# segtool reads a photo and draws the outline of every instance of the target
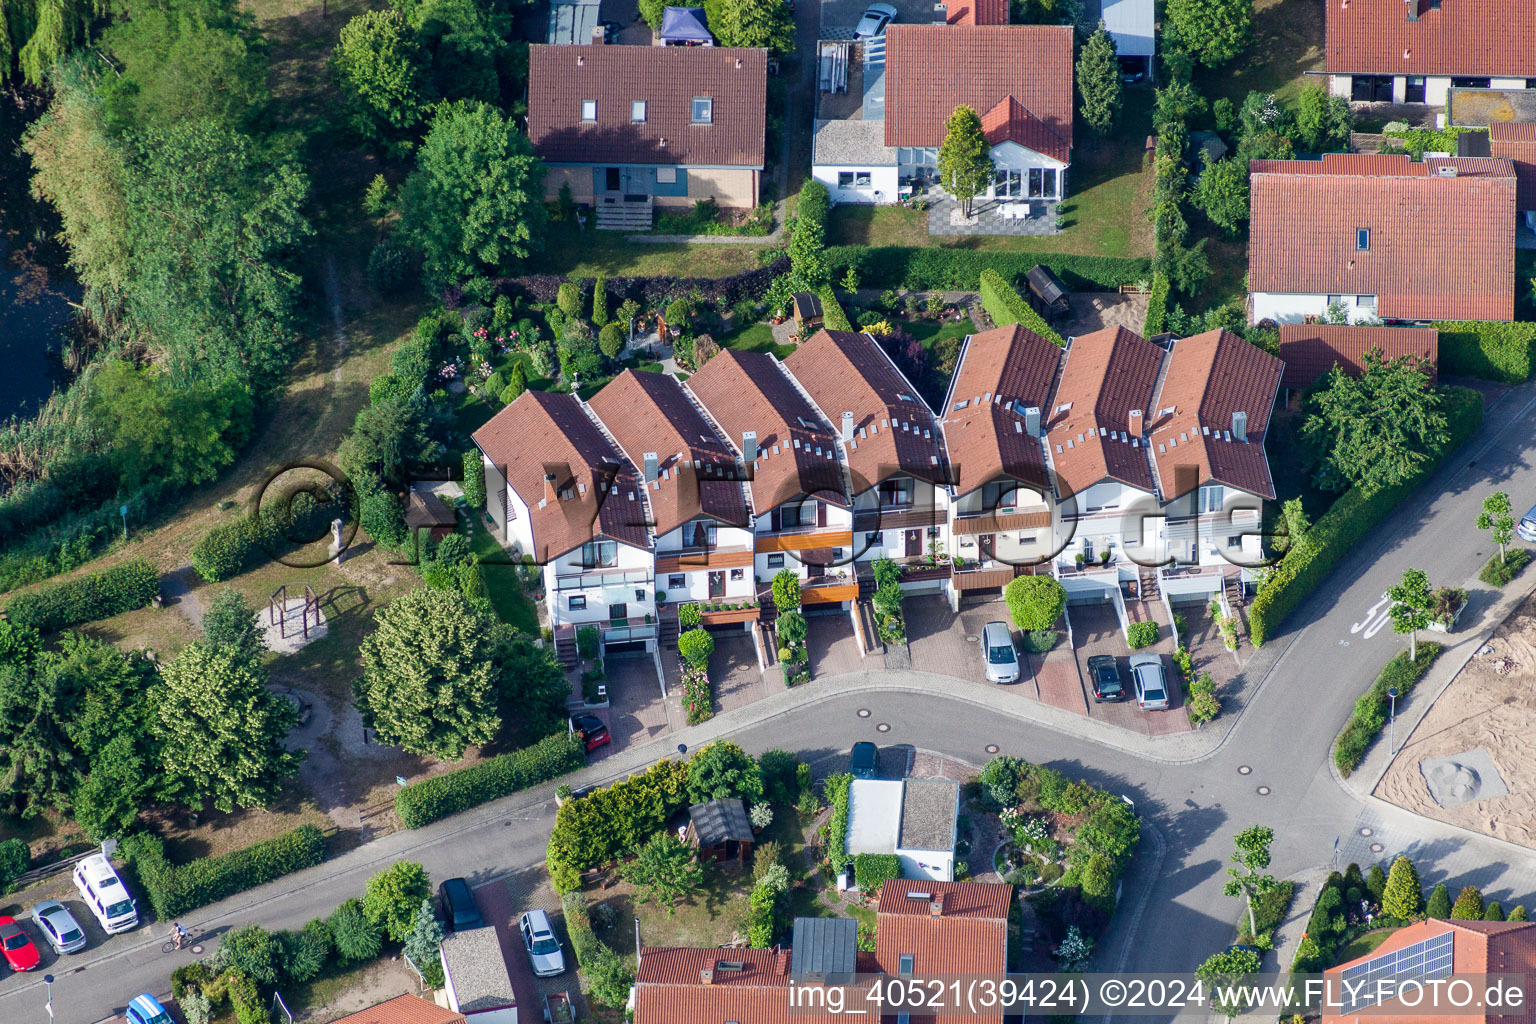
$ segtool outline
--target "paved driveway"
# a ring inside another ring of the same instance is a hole
[[[767,695],[768,691],[763,673],[759,667],[755,647],[750,636],[744,632],[714,633],[715,647],[709,661],[709,673],[715,696],[717,714],[742,707]]]
[[[839,612],[835,614],[814,614],[806,616],[809,660],[813,679],[852,672],[861,671],[866,668],[865,658],[860,655],[858,642],[848,612]]]
[[[824,37],[831,30],[843,29],[850,35],[872,0],[824,0],[821,4],[821,24]],[[898,10],[897,24],[927,24],[933,22],[933,0],[886,0]]]
[[[987,621],[1007,620],[1007,610],[1000,600],[982,604],[963,606],[959,613],[952,612],[946,599],[937,595],[908,597],[903,603],[913,669],[954,676],[984,686],[996,685],[986,682],[979,641],[966,638],[979,637]],[[1032,690],[1033,685],[1026,668],[1020,686]]]
[[[581,999],[575,959],[563,923],[559,900],[545,880],[536,878],[532,871],[484,884],[474,889],[475,902],[488,925],[494,927],[517,1002],[519,1021],[538,1022],[541,1018],[543,996],[552,992],[567,991],[575,1001]],[[548,978],[536,978],[518,932],[517,921],[522,912],[534,908],[545,910],[561,936],[567,968],[565,974]]]
[[[616,657],[607,659],[608,686],[611,707],[605,712],[599,712],[608,722],[613,742],[593,752],[589,759],[600,759],[667,734],[672,728],[667,707],[663,701],[654,663],[650,656],[640,657]],[[663,651],[662,658],[676,658],[676,651]]]
[[[1144,711],[1136,705],[1127,661],[1132,653],[1126,643],[1113,606],[1106,603],[1074,605],[1070,610],[1073,632],[1073,649],[1086,688],[1089,677],[1086,663],[1090,657],[1102,654],[1114,657],[1127,689],[1128,700],[1115,703],[1098,703],[1088,697],[1088,713],[1090,717],[1145,735],[1165,735],[1189,730],[1190,726],[1183,702],[1183,692],[1177,681],[1170,660],[1164,655],[1164,663],[1170,686],[1170,708],[1164,711]],[[1166,641],[1146,650],[1156,654],[1171,641]]]

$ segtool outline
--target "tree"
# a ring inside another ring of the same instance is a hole
[[[636,896],[643,902],[654,902],[666,908],[669,918],[677,902],[699,891],[703,883],[703,871],[694,849],[679,839],[668,829],[655,834],[639,849],[637,857],[620,868],[621,874],[636,887]]]
[[[740,798],[751,804],[763,797],[763,781],[759,765],[736,744],[728,741],[716,740],[696,752],[689,760],[687,768],[688,782],[687,796],[690,803],[700,803],[718,799]]]
[[[705,0],[706,14],[711,31],[722,46],[754,48],[766,48],[776,55],[787,55],[794,50],[795,24],[787,2],[783,0]]]
[[[1493,540],[1499,547],[1501,564],[1507,561],[1506,547],[1512,538],[1515,525],[1510,498],[1507,492],[1499,491],[1486,497],[1476,523],[1478,529],[1491,531]]]
[[[370,877],[366,883],[363,901],[363,910],[366,918],[392,941],[403,941],[414,929],[419,908],[423,901],[429,901],[432,893],[429,875],[420,863],[400,861]]]
[[[205,640],[212,648],[225,648],[235,652],[244,660],[256,663],[267,648],[263,633],[258,624],[256,615],[242,594],[232,588],[225,588],[213,598],[202,619]]]
[[[1228,988],[1241,976],[1259,973],[1263,967],[1260,954],[1250,946],[1233,946],[1226,950],[1212,954],[1196,970],[1196,975],[1210,983],[1212,993]],[[1232,1004],[1213,1002],[1211,1008],[1230,1019],[1245,1009],[1246,1004],[1242,999],[1240,985],[1237,989],[1239,1002]]]
[[[1224,894],[1230,897],[1242,896],[1246,900],[1249,919],[1249,934],[1258,935],[1254,902],[1275,888],[1278,883],[1274,877],[1265,873],[1271,861],[1270,848],[1274,840],[1274,831],[1271,827],[1254,825],[1234,835],[1235,852],[1230,859],[1234,866],[1228,868],[1229,880],[1225,883]]]
[[[1284,552],[1296,546],[1310,529],[1311,523],[1304,510],[1303,503],[1299,497],[1287,499],[1283,504],[1280,515],[1281,530],[1270,538],[1276,552]]]
[[[533,638],[498,623],[495,630],[496,636],[497,696],[499,713],[504,724],[515,723],[517,737],[527,743],[566,729],[565,702],[570,695],[570,684],[552,649],[536,645]]]
[[[975,109],[965,104],[954,109],[946,124],[946,133],[938,155],[938,167],[945,190],[960,204],[963,217],[971,217],[974,199],[990,185],[994,176],[994,170],[990,155],[990,147],[982,127],[981,120]]]
[[[792,568],[779,569],[771,581],[771,593],[777,612],[781,615],[786,612],[799,609],[801,602],[801,589],[799,576]]]
[[[714,648],[714,638],[703,628],[695,628],[680,635],[677,642],[679,654],[691,665],[697,668],[705,667]]]
[[[233,461],[236,452],[248,438],[252,424],[253,403],[247,390],[231,376],[215,386],[180,383],[159,368],[139,370],[115,358],[100,365],[90,384],[88,406],[91,420],[100,432],[114,439],[109,458],[123,481],[132,488],[163,479],[180,486],[211,481],[221,469]]]
[[[1200,117],[1206,109],[1206,101],[1190,82],[1175,80],[1155,91],[1155,103],[1153,115],[1153,130],[1161,137],[1167,129],[1172,128],[1187,133],[1188,125]],[[1175,151],[1165,154],[1176,159],[1182,156],[1182,142]]]
[[[1180,46],[1203,65],[1213,67],[1233,59],[1247,46],[1251,32],[1252,0],[1167,0],[1167,14],[1176,32]]]
[[[167,665],[161,675],[163,685],[156,691],[154,729],[161,748],[161,763],[166,793],[195,808],[210,800],[221,811],[266,805],[276,796],[284,781],[296,771],[304,753],[284,750],[283,738],[297,722],[298,711],[291,703],[266,689],[266,672],[228,649],[212,648],[196,640]]]
[[[649,27],[654,31],[659,31],[664,17],[665,8],[668,4],[668,0],[639,0],[639,12]]]
[[[62,810],[67,809],[85,764],[64,734],[64,723],[69,713],[69,698],[46,673],[28,665],[0,665],[0,809],[9,814],[35,816],[49,806]]]
[[[1342,490],[1352,485],[1376,488],[1403,483],[1439,451],[1448,439],[1447,424],[1438,393],[1429,387],[1423,369],[1405,357],[1386,363],[1377,351],[1366,354],[1364,372],[1356,378],[1334,366],[1312,397],[1301,435],[1319,456],[1316,484],[1328,490]]]
[[[1524,922],[1528,920],[1528,915],[1524,905],[1516,905],[1510,912],[1505,920],[1512,922]]]
[[[398,0],[392,5],[403,11],[423,48],[430,56],[429,75],[434,92],[448,100],[473,100],[495,104],[500,98],[501,84],[498,66],[508,54],[505,39],[511,36],[511,25],[496,8],[469,0]],[[526,51],[521,59],[526,63]]]
[[[1423,912],[1424,904],[1422,887],[1416,867],[1408,857],[1399,855],[1392,863],[1382,897],[1382,912],[1388,916],[1406,920],[1416,918]]]
[[[1249,182],[1248,165],[1227,157],[1206,167],[1198,179],[1193,196],[1194,203],[1219,227],[1230,237],[1237,237],[1249,217]]]
[[[1483,918],[1484,910],[1483,896],[1477,886],[1467,885],[1461,889],[1453,905],[1450,920],[1479,920]]]
[[[281,943],[277,936],[253,922],[230,931],[220,940],[220,950],[228,959],[231,966],[264,985],[272,986],[277,984],[283,971],[283,956]]]
[[[499,637],[491,616],[454,591],[421,587],[405,595],[375,615],[375,629],[361,644],[363,674],[354,684],[354,695],[367,725],[376,730],[381,741],[414,753],[445,759],[459,759],[467,746],[487,744],[496,734],[502,722],[498,713],[500,673],[495,657]]]
[[[1048,629],[1055,625],[1065,607],[1066,594],[1062,585],[1053,577],[1041,575],[1016,576],[1004,589],[1004,598],[1015,626],[1019,629],[1029,632]]]
[[[111,0],[59,0],[49,3],[44,0],[10,0],[0,6],[0,80],[19,71],[29,85],[42,87],[57,63],[78,43],[84,42],[96,21],[108,16],[112,8]]]
[[[347,121],[353,133],[367,144],[376,145],[398,159],[413,149],[414,137],[432,102],[434,89],[424,74],[426,57],[405,17],[397,8],[362,13],[342,27],[338,43],[330,58],[331,75],[345,98]]]
[[[402,237],[424,254],[423,276],[433,290],[450,285],[472,286],[479,278],[504,272],[541,249],[545,217],[542,162],[533,155],[530,141],[493,107],[481,103],[462,101],[439,105],[417,157],[417,167],[403,185],[400,200]]]
[[[1078,58],[1076,76],[1081,114],[1085,123],[1097,134],[1107,134],[1113,127],[1120,113],[1123,100],[1123,89],[1114,42],[1101,20],[1098,27],[1083,46]]]
[[[1438,883],[1432,891],[1425,909],[1426,916],[1431,919],[1445,920],[1451,918],[1452,906],[1447,887],[1444,883]]]
[[[1379,906],[1384,894],[1386,881],[1386,872],[1378,865],[1372,865],[1366,879],[1365,887],[1371,901]]]
[[[1338,96],[1330,96],[1323,87],[1314,85],[1302,89],[1296,102],[1295,127],[1299,140],[1307,151],[1314,152],[1347,149],[1353,126],[1353,116],[1348,99]]]
[[[1490,901],[1486,905],[1482,919],[1486,921],[1500,922],[1505,920],[1505,914],[1499,901]]]
[[[89,773],[74,794],[74,817],[94,842],[124,835],[135,821],[151,788],[151,781],[134,736],[125,733],[114,737],[91,762]]]
[[[598,337],[598,348],[606,358],[613,359],[617,357],[624,347],[625,341],[624,329],[618,323],[608,323],[600,329]]]
[[[443,924],[437,920],[432,899],[428,897],[420,903],[410,934],[404,940],[403,951],[434,987],[440,987],[442,970],[438,955],[445,932]]]
[[[302,983],[313,979],[324,969],[334,949],[334,943],[329,925],[322,919],[316,918],[309,921],[298,932],[288,931],[278,933],[282,948],[284,973],[291,982]]]
[[[413,389],[413,393],[403,398],[391,397],[371,402],[358,411],[351,432],[340,446],[339,457],[342,468],[353,480],[380,481],[397,487],[407,484],[415,471],[441,463],[447,456],[446,446],[440,441],[441,426],[438,414],[425,396]]]
[[[1077,925],[1070,925],[1060,945],[1054,950],[1053,954],[1060,965],[1062,972],[1080,972],[1091,956],[1094,944],[1088,937],[1084,936]]]
[[[329,926],[337,954],[344,962],[355,963],[376,958],[382,947],[381,931],[365,915],[362,901],[354,897],[345,901],[332,913],[327,922]]]
[[[1399,634],[1409,634],[1411,638],[1410,659],[1416,662],[1416,631],[1427,628],[1431,620],[1431,614],[1434,598],[1425,572],[1414,568],[1407,568],[1404,572],[1400,582],[1389,589],[1388,595],[1392,602],[1389,611],[1394,631]]]

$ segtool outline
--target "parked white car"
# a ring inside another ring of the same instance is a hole
[[[106,856],[97,852],[79,862],[73,872],[74,884],[83,901],[107,933],[114,934],[133,929],[139,924],[135,902]]]
[[[1008,625],[1000,620],[986,624],[982,632],[981,644],[985,667],[985,677],[990,682],[1004,684],[1017,682],[1020,677],[1019,660]]]
[[[566,969],[563,953],[558,939],[545,912],[539,909],[523,912],[519,919],[519,931],[536,976],[545,977],[562,974]]]

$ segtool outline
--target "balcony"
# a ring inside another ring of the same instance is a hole
[[[918,529],[944,525],[948,519],[947,510],[931,504],[902,506],[894,505],[856,511],[854,517],[854,531],[860,533],[890,530]]]
[[[1026,530],[1049,528],[1053,523],[1050,511],[1042,508],[1022,511],[999,509],[957,516],[952,525],[952,532],[956,535],[978,535],[1009,531]]]
[[[976,590],[999,589],[1006,586],[1017,576],[1029,574],[1031,567],[1011,565],[993,562],[987,562],[980,565],[969,564],[962,568],[954,569],[951,578],[953,588],[962,592]]]
[[[754,552],[752,548],[741,546],[726,548],[686,547],[678,551],[658,554],[655,563],[655,570],[658,575],[747,567],[752,565]]]
[[[756,536],[753,549],[758,553],[771,553],[842,548],[851,548],[853,543],[852,530],[824,528],[796,528],[792,531],[784,531]]]
[[[836,603],[857,599],[859,586],[856,576],[839,577],[829,575],[809,578],[801,580],[801,600],[804,605]],[[758,596],[759,605],[773,601],[771,586],[765,586],[760,589]]]
[[[574,574],[556,575],[556,591],[596,589],[611,586],[650,585],[653,578],[649,569],[621,570],[595,570]]]
[[[933,563],[923,556],[890,559],[902,568],[901,583],[911,583],[950,578],[951,566],[948,561]],[[861,561],[856,563],[860,581],[873,578],[873,561]]]

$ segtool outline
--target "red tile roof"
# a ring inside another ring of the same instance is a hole
[[[785,502],[812,494],[841,506],[847,506],[841,466],[836,453],[835,436],[811,404],[796,388],[773,355],[724,349],[710,360],[685,384],[739,452],[744,431],[755,431],[759,456],[753,465],[750,489],[755,514],[764,515]]]
[[[1007,921],[1014,887],[1003,884],[902,880],[885,883],[877,906],[876,959],[883,973],[899,974],[902,955],[911,955],[913,975],[967,974],[1000,977],[1007,971]],[[941,915],[933,917],[930,898],[908,899],[909,893],[926,893],[943,902]],[[1001,1015],[982,1015],[970,1019],[992,1023],[1001,1021]],[[913,1016],[913,1022],[930,1019]]]
[[[1251,166],[1250,292],[1301,294],[1376,294],[1380,317],[1415,320],[1512,320],[1514,315],[1515,177],[1509,160],[1455,158],[1412,163],[1406,155],[1391,156],[1330,154],[1319,161],[1255,161]],[[1356,228],[1370,228],[1369,252],[1356,250]],[[1456,176],[1440,176],[1440,167],[1456,168]]]
[[[1516,208],[1521,211],[1536,210],[1536,123],[1497,122],[1489,125],[1491,157],[1510,159],[1514,166],[1517,182]]]
[[[1048,447],[1057,478],[1057,489],[1062,496],[1076,493],[1109,478],[1152,493],[1155,485],[1144,448],[1129,437],[1131,410],[1141,410],[1144,426],[1154,414],[1150,406],[1163,354],[1160,348],[1126,328],[1117,326],[1074,338],[1067,352],[1060,383],[1045,417],[1048,427]]]
[[[1431,328],[1328,325],[1288,325],[1280,326],[1280,357],[1285,367],[1280,386],[1300,390],[1310,386],[1337,364],[1348,373],[1357,375],[1363,372],[1365,354],[1377,349],[1389,361],[1405,356],[1428,362],[1431,380],[1436,379],[1438,360],[1438,332]]]
[[[644,472],[644,454],[656,453],[658,477],[645,488],[658,538],[701,516],[744,527],[749,521],[734,452],[722,441],[678,381],[668,374],[626,370],[590,398],[588,405],[627,456],[629,463]]]
[[[1437,11],[1426,0],[1326,0],[1326,69],[1332,74],[1361,74],[1536,77],[1536,5],[1505,0],[1445,0]],[[1408,20],[1410,4],[1418,6],[1418,21]]]
[[[788,999],[790,950],[733,949],[646,948],[640,957],[635,988],[635,1024],[723,1024],[726,1020],[746,1024],[794,1024],[799,1021],[830,1020],[834,1017],[791,1010]],[[744,964],[741,971],[722,970],[716,965],[724,960]],[[712,970],[711,982],[705,985],[700,978],[703,970]]]
[[[841,430],[843,411],[853,412],[854,436],[845,448],[855,496],[900,472],[931,483],[944,483],[946,471],[939,431],[933,413],[869,335],[822,329],[801,345],[784,361],[787,368],[837,432]]]
[[[1004,142],[1012,142],[1041,153],[1054,156],[1064,161],[1069,159],[1069,151],[1047,125],[1010,95],[982,115],[982,127],[989,144],[994,147]]]
[[[1008,0],[951,0],[947,12],[947,22],[951,25],[1008,25],[1010,17],[1010,6]]]
[[[332,1024],[465,1024],[466,1018],[461,1014],[447,1009],[413,994],[405,994],[335,1020]]]
[[[943,412],[942,427],[958,497],[1002,476],[1048,486],[1040,440],[1025,431],[1023,408],[1034,407],[1042,411],[1042,424],[1061,353],[1060,348],[1018,325],[980,332],[967,339]]]
[[[716,47],[673,47],[532,45],[529,49],[528,127],[536,154],[553,163],[613,163],[748,167],[761,168],[765,162],[766,60],[765,50]],[[714,101],[710,124],[692,123],[692,99],[709,96]],[[582,119],[582,100],[596,100],[596,120],[585,124]],[[632,122],[632,101],[646,101],[645,122]]]
[[[1271,499],[1276,497],[1263,442],[1283,368],[1280,360],[1228,331],[1215,330],[1174,342],[1166,367],[1161,393],[1155,398],[1149,432],[1162,500],[1170,501],[1205,483],[1217,483]],[[1246,413],[1246,443],[1232,435],[1233,413]]]
[[[595,532],[640,548],[648,547],[647,515],[635,471],[603,434],[573,395],[527,391],[473,434],[474,442],[508,480],[509,486],[528,507],[536,550],[530,553],[541,565],[589,541]],[[558,497],[547,498],[546,475],[555,477],[551,484]]]
[[[938,147],[944,138],[946,121],[958,105],[969,105],[980,113],[989,112],[1010,96],[1034,115],[1041,127],[1027,132],[1029,148],[1063,162],[1069,161],[1073,138],[1073,30],[1066,26],[955,25],[895,25],[886,32],[887,82],[885,141],[886,146]]]

